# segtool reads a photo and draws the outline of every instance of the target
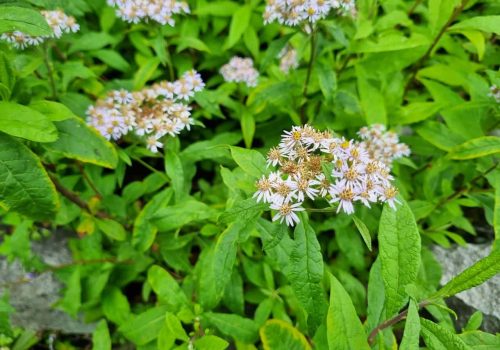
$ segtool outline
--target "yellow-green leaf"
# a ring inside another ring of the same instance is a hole
[[[482,136],[484,137],[475,138],[468,141],[455,147],[450,151],[449,155],[451,159],[461,160],[472,159],[481,157],[493,154],[500,152],[500,137],[494,136]]]
[[[19,104],[8,102],[0,102],[0,130],[10,135],[38,142],[52,142],[57,140],[57,130],[53,123],[43,114],[35,110]]]
[[[283,320],[271,319],[266,322],[260,329],[259,331],[264,350],[310,350],[311,347],[304,335],[291,325]]]

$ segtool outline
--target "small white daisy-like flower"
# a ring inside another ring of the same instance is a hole
[[[500,103],[500,88],[495,85],[492,85],[490,88],[490,94],[489,92],[488,96],[494,98],[497,103]]]
[[[253,67],[253,60],[249,58],[242,58],[235,55],[228,63],[221,67],[220,72],[223,77],[225,81],[229,82],[244,83],[250,87],[256,87],[259,75],[258,71]]]
[[[290,46],[285,46],[282,50],[278,56],[280,59],[280,69],[283,73],[287,74],[292,70],[296,69],[299,65],[297,54],[297,51]]]
[[[304,211],[304,207],[301,207],[302,203],[272,203],[270,208],[278,212],[273,216],[272,220],[275,221],[279,220],[282,224],[284,220],[288,226],[294,226],[295,224],[301,222],[296,212]]]
[[[167,24],[171,26],[175,25],[174,15],[190,12],[188,3],[174,0],[108,0],[107,3],[111,6],[115,7],[117,16],[127,22],[134,23],[138,23],[142,21],[147,22],[151,20],[155,21],[163,25]]]

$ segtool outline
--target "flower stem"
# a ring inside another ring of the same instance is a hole
[[[311,212],[325,213],[329,212],[333,212],[337,210],[337,208],[329,207],[325,207],[327,208],[306,208],[306,211]]]

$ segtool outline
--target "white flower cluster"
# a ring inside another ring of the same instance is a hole
[[[292,47],[287,45],[281,51],[278,57],[280,58],[280,70],[286,74],[288,74],[290,70],[296,69],[299,65],[297,54],[297,51],[293,48]]]
[[[303,22],[307,22],[314,23],[321,19],[325,18],[332,9],[337,10],[342,13],[350,13],[354,15],[356,10],[354,0],[267,0],[267,2],[264,14],[264,22],[267,24],[275,21],[290,26],[294,26],[299,25]]]
[[[167,134],[174,137],[184,129],[190,130],[190,126],[195,123],[191,116],[191,108],[185,104],[197,92],[202,90],[205,85],[197,71],[192,70],[185,73],[182,78],[174,82],[163,81],[136,92],[131,92],[124,90],[116,90],[109,92],[107,98],[97,101],[96,106],[90,106],[87,111],[87,117],[88,123],[98,130],[106,139],[119,139],[130,131],[134,132],[137,136],[146,138],[146,145],[149,150],[156,153],[164,144],[159,140]]]
[[[241,82],[245,83],[248,87],[255,87],[257,84],[259,73],[253,66],[253,60],[250,58],[242,58],[237,56],[233,56],[229,62],[221,67],[220,72],[226,82]]]
[[[490,94],[489,92],[488,96],[494,98],[498,104],[499,102],[500,104],[500,88],[495,85],[494,85],[490,87]]]
[[[391,167],[392,161],[410,155],[410,150],[407,145],[399,142],[399,138],[397,134],[393,132],[387,131],[385,126],[381,124],[375,124],[369,127],[364,127],[359,130],[358,134],[363,141],[364,147],[368,150],[370,157],[384,163],[386,166]]]
[[[188,5],[185,1],[165,0],[108,0],[107,3],[111,6],[116,7],[117,16],[127,22],[134,23],[138,23],[143,20],[146,21],[152,20],[164,25],[168,24],[172,26],[176,25],[172,15],[191,12]]]
[[[30,46],[36,46],[51,38],[60,38],[65,33],[74,33],[79,31],[80,27],[75,18],[67,15],[62,10],[56,10],[54,11],[41,11],[41,13],[45,18],[53,33],[47,36],[30,36],[19,31],[15,31],[10,33],[4,33],[0,35],[0,39],[9,42],[17,49],[24,49]]]
[[[297,212],[305,210],[303,204],[305,200],[327,199],[331,204],[338,204],[337,213],[341,210],[348,214],[354,213],[354,204],[358,202],[368,207],[373,203],[380,202],[386,202],[394,209],[397,202],[396,196],[398,191],[390,182],[394,179],[390,174],[390,168],[383,162],[370,156],[370,150],[366,148],[369,144],[334,136],[328,132],[320,132],[310,126],[306,125],[302,127],[296,126],[290,131],[285,131],[278,146],[270,150],[267,157],[267,164],[280,168],[264,176],[256,182],[257,191],[253,194],[257,201],[269,203],[272,210],[276,210],[273,220],[285,221],[287,225],[293,226],[300,221]]]

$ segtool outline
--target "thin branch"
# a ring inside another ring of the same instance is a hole
[[[482,178],[497,168],[498,164],[499,163],[495,163],[495,164],[482,173],[470,180],[469,185],[468,187],[463,187],[459,189],[458,189],[453,193],[447,197],[443,199],[437,204],[435,209],[437,209],[441,207],[445,204],[459,197],[463,194],[467,192],[470,187],[474,185]]]
[[[55,176],[49,173],[48,173],[51,180],[55,186],[56,190],[63,196],[78,206],[92,215],[94,215],[100,218],[110,218],[109,214],[99,211],[94,213],[86,202],[82,199],[75,193],[63,186]]]
[[[455,8],[452,14],[448,20],[443,26],[440,30],[428,49],[422,57],[416,62],[411,71],[410,77],[405,87],[404,95],[405,97],[414,81],[416,77],[418,70],[422,67],[424,63],[430,56],[432,52],[448,28],[456,19],[461,12],[462,12],[464,8],[467,4],[469,0],[463,0],[461,4]]]
[[[310,59],[308,65],[306,78],[304,84],[303,90],[303,94],[302,94],[305,99],[307,99],[308,89],[311,77],[314,64],[314,61],[316,53],[316,30],[314,27],[312,30],[310,44],[311,42],[311,50]],[[305,113],[306,105],[307,103],[305,102],[301,109],[300,118],[302,124],[305,124],[307,120],[306,121]]]
[[[92,189],[98,198],[101,199],[102,197],[101,193],[100,192],[97,188],[93,182],[88,176],[83,166],[79,161],[77,164],[80,172],[82,175],[82,176],[87,183]]]
[[[411,16],[419,5],[421,4],[423,0],[416,0],[412,6],[409,10],[407,14],[409,16]]]
[[[371,347],[374,344],[377,334],[381,331],[398,323],[406,318],[408,313],[408,309],[405,309],[405,310],[401,312],[397,315],[392,318],[385,321],[380,324],[371,331],[368,337],[368,341]],[[430,302],[426,300],[424,300],[417,305],[419,309],[426,306],[430,304]]]

